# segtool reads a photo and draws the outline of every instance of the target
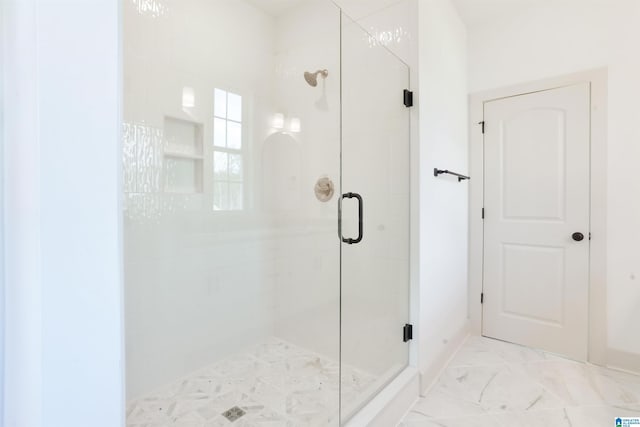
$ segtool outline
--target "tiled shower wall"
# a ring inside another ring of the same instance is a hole
[[[305,2],[283,18],[273,17],[243,2],[189,0],[177,2],[165,1],[162,9],[140,9],[137,3],[125,4],[124,219],[128,398],[133,398],[208,364],[241,352],[273,334],[337,361],[339,329],[339,243],[337,237],[337,195],[326,205],[316,201],[313,189],[316,179],[326,174],[339,184],[339,11],[330,1],[318,0]],[[249,193],[244,212],[211,212],[211,130],[213,91],[215,87],[243,93],[248,121],[245,191]],[[167,192],[164,184],[168,166],[164,153],[169,145],[162,124],[167,116],[204,124],[203,192],[185,193]],[[274,113],[300,119],[302,128],[300,133],[280,132],[270,126]],[[305,70],[331,69],[326,88],[310,88],[302,77]],[[195,89],[195,108],[183,108],[180,97],[185,86]],[[190,23],[188,31],[182,23],[187,17]]]
[[[340,12],[330,1],[313,0],[305,2],[276,18],[276,56],[275,103],[278,110],[289,116],[299,117],[302,124],[302,132],[293,136],[298,147],[297,170],[291,174],[301,184],[293,191],[282,192],[283,198],[295,201],[287,208],[284,203],[276,212],[280,225],[288,232],[279,239],[278,284],[276,292],[277,317],[275,335],[308,349],[334,359],[338,359],[339,331],[339,268],[340,264],[339,241],[337,237],[337,202],[340,189]],[[325,175],[335,184],[335,194],[329,202],[324,203],[317,200],[313,191],[316,181]],[[304,72],[328,69],[328,78],[320,80],[317,87],[310,87],[302,77]]]
[[[243,2],[186,0],[162,2],[162,8],[140,7],[140,2],[123,2],[125,47],[123,148],[127,383],[128,398],[132,398],[208,364],[239,351],[273,334],[276,278],[277,237],[267,215],[213,215],[211,192],[213,93],[216,87],[242,93],[250,108],[252,138],[246,138],[251,153],[255,153],[258,143],[269,130],[267,116],[272,111],[274,28],[272,18]],[[165,191],[165,179],[169,163],[164,155],[168,142],[163,129],[166,116],[195,122],[203,125],[203,157],[202,190],[182,193]],[[194,88],[196,105],[184,109],[182,97],[184,87]],[[254,185],[257,173],[248,175],[247,186],[259,196],[260,186]],[[247,169],[256,170],[249,162],[260,162],[257,156],[248,158]]]

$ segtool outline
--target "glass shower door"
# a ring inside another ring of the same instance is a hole
[[[403,327],[409,320],[409,224],[410,202],[409,147],[409,110],[403,103],[404,90],[409,88],[409,70],[407,66],[358,25],[343,14],[342,19],[342,142],[341,261],[341,417],[344,422],[365,404],[407,366],[409,346],[403,339]]]

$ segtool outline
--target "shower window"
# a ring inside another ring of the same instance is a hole
[[[214,123],[213,146],[213,211],[238,211],[244,209],[244,158],[245,148],[243,142],[243,131],[242,96],[216,88],[214,94]]]

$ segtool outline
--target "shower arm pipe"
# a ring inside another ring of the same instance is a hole
[[[462,175],[448,170],[442,170],[435,168],[434,169],[434,176],[437,177],[442,174],[447,174],[452,175],[457,177],[459,182],[466,180],[470,180],[469,176]]]

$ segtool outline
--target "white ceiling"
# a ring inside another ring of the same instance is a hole
[[[588,4],[595,4],[612,5],[621,0],[452,0],[456,7],[464,23],[469,27],[484,24],[489,24],[500,20],[507,19],[511,16],[522,14],[531,8],[542,7],[553,7],[563,5],[575,5],[578,12],[582,6],[583,7]]]
[[[464,23],[468,26],[473,26],[489,22],[498,19],[502,19],[511,15],[521,13],[529,8],[541,5],[547,3],[551,3],[555,0],[453,0],[454,3]]]
[[[273,16],[278,16],[300,3],[304,2],[306,0],[245,0],[246,2],[251,4],[269,14]]]

